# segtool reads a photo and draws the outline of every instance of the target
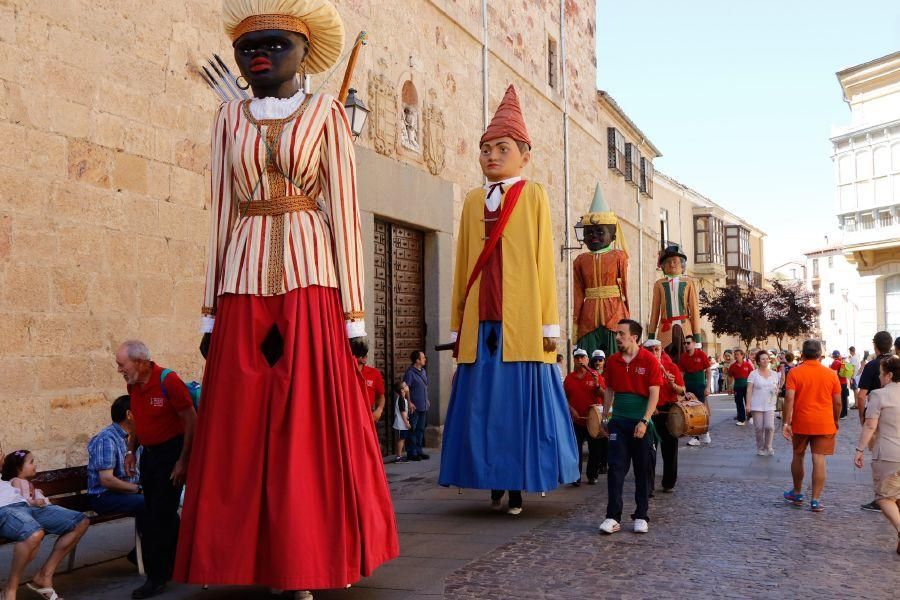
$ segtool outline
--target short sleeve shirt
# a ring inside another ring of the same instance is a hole
[[[150,379],[144,384],[129,385],[128,390],[131,400],[131,408],[135,423],[135,434],[139,443],[145,446],[156,446],[184,434],[183,424],[179,415],[181,411],[194,408],[188,389],[176,373],[170,371],[165,380],[165,393],[162,386],[161,377],[163,368],[153,363]]]
[[[669,356],[663,351],[661,362],[661,366],[664,371],[670,373],[674,378],[676,384],[683,387],[685,382],[680,369],[675,364]],[[660,387],[660,392],[658,406],[665,406],[673,403],[677,401],[678,397],[665,377]]]
[[[361,371],[361,374],[365,382],[369,402],[369,406],[374,408],[377,398],[385,393],[385,390],[383,378],[379,370],[364,364]]]
[[[587,412],[592,405],[602,403],[602,398],[600,394],[604,388],[603,378],[595,371],[588,369],[580,379],[576,371],[568,374],[564,382],[564,388],[568,404],[581,416],[575,420],[575,424],[582,426],[586,425]]]
[[[746,380],[753,370],[753,365],[746,359],[739,363],[737,362],[732,363],[728,370],[729,375],[733,378]]]
[[[843,364],[841,359],[837,358],[831,363],[830,368],[838,374],[839,382],[842,386],[847,384],[847,378],[839,376],[839,372]]]
[[[127,439],[128,435],[120,425],[113,423],[102,430],[88,442],[87,493],[92,494],[101,494],[107,490],[100,484],[99,471],[112,470],[115,477],[126,482],[136,482],[138,477],[129,477],[125,474],[124,463],[127,447]]]
[[[640,348],[637,355],[632,359],[630,363],[626,363],[621,353],[615,353],[608,359],[604,375],[607,387],[617,393],[632,393],[648,399],[650,386],[663,386],[662,367],[654,355],[644,348]]]
[[[870,392],[881,388],[879,376],[880,374],[880,362],[887,355],[878,355],[868,362],[863,369],[859,380],[858,387],[863,390]]]
[[[804,435],[830,435],[837,432],[833,410],[833,396],[842,392],[837,376],[834,371],[815,360],[806,360],[789,372],[785,389],[795,391],[793,414],[791,426],[794,433]]]
[[[900,462],[900,383],[890,383],[889,385],[878,390],[874,390],[868,398],[866,409],[866,418],[878,418],[877,435],[873,450],[872,459],[894,462]]]
[[[707,355],[701,350],[694,350],[693,355],[686,352],[681,353],[679,361],[679,365],[682,371],[689,374],[701,372],[710,368],[711,364]]]

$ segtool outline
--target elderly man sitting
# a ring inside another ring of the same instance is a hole
[[[15,600],[19,584],[25,568],[35,558],[45,534],[54,534],[59,536],[48,559],[27,586],[48,600],[57,598],[52,579],[56,569],[62,560],[77,544],[89,527],[89,522],[83,513],[70,510],[50,504],[41,506],[33,506],[22,496],[21,492],[7,481],[0,481],[0,538],[4,538],[15,542],[12,561],[6,583],[0,592],[0,600]],[[5,457],[0,449],[0,461]]]
[[[122,395],[113,402],[110,411],[112,423],[95,435],[88,444],[88,491],[93,509],[99,514],[125,513],[134,516],[138,533],[143,536],[145,513],[145,500],[136,475],[127,475],[125,467],[125,460],[128,453],[128,437],[134,433],[134,419],[130,407],[130,396]],[[132,549],[127,559],[136,565],[136,551]]]

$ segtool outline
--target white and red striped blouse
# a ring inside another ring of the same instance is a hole
[[[313,285],[339,288],[350,335],[364,335],[363,305],[364,268],[356,187],[353,139],[344,109],[332,96],[318,94],[308,97],[285,119],[255,119],[248,101],[233,101],[223,104],[216,115],[212,137],[211,166],[211,220],[203,315],[214,317],[218,296],[229,293],[270,296]],[[248,216],[240,204],[267,201],[288,196],[306,196],[317,201],[318,210],[304,210],[277,215]],[[272,155],[267,162],[267,148]]]

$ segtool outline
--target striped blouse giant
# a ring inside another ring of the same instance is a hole
[[[218,298],[223,294],[278,295],[299,288],[315,285],[339,289],[350,334],[363,335],[363,260],[355,175],[355,158],[349,122],[342,106],[333,97],[317,94],[306,98],[293,113],[283,119],[255,119],[248,101],[233,101],[223,104],[216,115],[212,137],[211,166],[211,220],[203,315],[214,317]],[[300,209],[275,215],[266,206],[295,204]]]

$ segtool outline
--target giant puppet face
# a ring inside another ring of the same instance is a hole
[[[521,175],[522,171],[530,159],[530,153],[528,149],[528,145],[522,142],[518,142],[511,137],[502,137],[491,140],[486,140],[480,147],[479,161],[484,175],[489,181],[494,182],[500,181]]]
[[[682,258],[678,256],[668,256],[662,263],[662,269],[665,274],[671,276],[678,276],[683,274],[684,268],[684,262]]]
[[[603,224],[605,225],[589,225],[584,228],[584,242],[590,251],[596,252],[610,246],[616,239],[616,229],[615,225]]]
[[[245,33],[234,42],[234,56],[240,72],[253,89],[255,94],[262,89],[266,90],[277,89],[283,84],[295,78],[308,51],[308,40],[302,34],[280,30],[262,30]]]

